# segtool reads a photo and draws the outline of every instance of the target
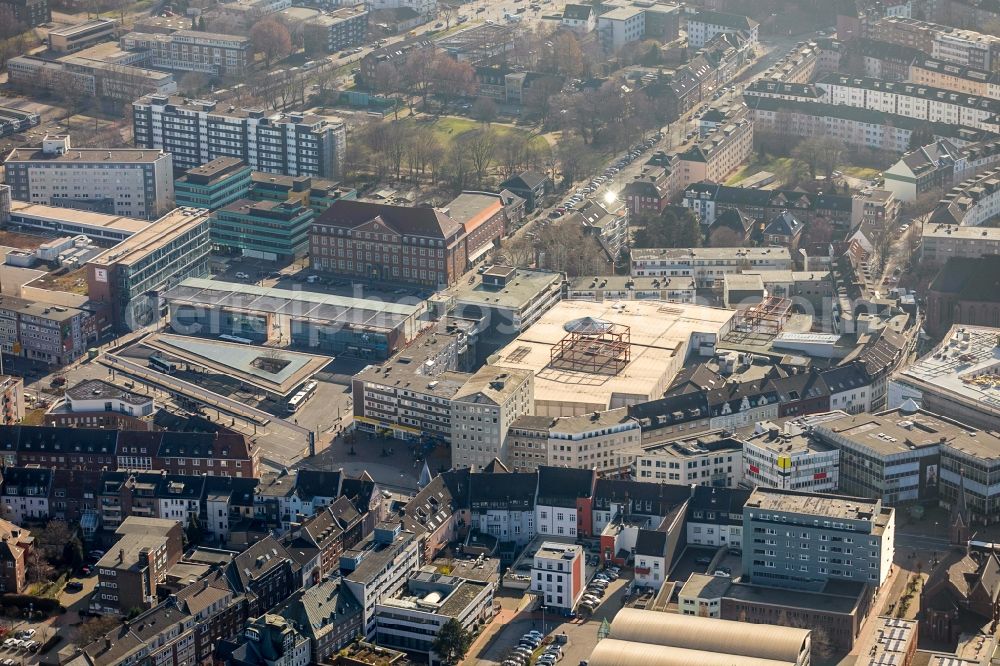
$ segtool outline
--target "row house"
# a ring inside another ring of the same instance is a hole
[[[271,536],[267,536],[234,557],[226,567],[226,574],[233,588],[248,598],[248,612],[250,617],[259,617],[283,602],[301,587],[300,568],[288,551],[278,540]]]
[[[341,495],[332,505],[322,508],[314,515],[292,529],[285,541],[290,551],[315,552],[315,565],[302,574],[305,588],[317,584],[330,574],[339,570],[339,559],[341,554],[361,541],[365,534],[362,528],[364,516],[358,512],[349,499]]]
[[[258,475],[259,453],[255,445],[244,436],[236,433],[193,433],[189,432],[108,430],[92,428],[32,426],[0,426],[0,450],[7,466],[37,465],[47,467],[96,471],[114,469],[165,471],[169,473],[254,478]]]
[[[338,498],[345,495],[363,519],[365,533],[369,532],[384,518],[381,491],[367,472],[356,478],[347,477],[342,470],[323,471],[302,469],[294,472],[265,473],[256,494],[258,514],[266,518],[269,523],[277,525],[283,531],[289,530],[293,523],[299,523],[305,518],[315,515],[323,509],[334,505]]]
[[[785,211],[789,211],[799,220],[807,224],[819,221],[825,221],[840,227],[848,227],[852,224],[854,204],[851,196],[812,193],[794,190],[768,190],[727,186],[707,181],[692,184],[685,187],[681,204],[696,213],[704,226],[711,226],[718,216],[727,211],[737,210],[759,222],[767,222]]]

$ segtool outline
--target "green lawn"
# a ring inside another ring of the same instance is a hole
[[[871,167],[853,166],[843,166],[839,169],[845,174],[859,179],[872,180],[876,179],[879,173],[879,170]]]
[[[427,116],[422,116],[413,119],[409,118],[402,119],[398,122],[431,127],[444,146],[448,146],[465,134],[478,130],[482,125],[478,122],[470,119],[452,116],[441,116],[435,120]],[[530,132],[517,128],[500,124],[493,124],[492,128],[500,139],[518,134],[528,136]],[[530,138],[531,143],[543,147],[547,145],[546,139],[539,135],[534,135]]]
[[[733,185],[738,182],[761,171],[767,171],[775,174],[778,179],[782,179],[792,170],[794,160],[789,157],[776,157],[768,155],[763,161],[759,160],[755,157],[753,161],[748,165],[741,168],[735,172],[725,181],[724,185]]]

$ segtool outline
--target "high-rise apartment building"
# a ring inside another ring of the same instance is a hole
[[[346,142],[345,124],[316,116],[300,114],[279,114],[267,116],[263,110],[247,110],[234,107],[220,108],[216,101],[190,100],[172,96],[153,95],[141,98],[133,104],[133,126],[136,147],[157,148],[172,153],[175,168],[186,169],[200,166],[220,157],[234,157],[243,160],[254,170],[295,176],[304,175],[336,179],[341,176]]]
[[[174,186],[171,154],[157,150],[73,148],[69,135],[46,135],[40,149],[33,150],[14,149],[5,162],[7,184],[11,185],[13,198],[35,204],[53,205],[144,219],[154,219],[174,209]]]
[[[859,582],[878,588],[888,576],[893,559],[895,518],[894,509],[883,507],[882,500],[772,489],[759,487],[752,492],[743,508],[743,577],[753,584],[821,592],[829,582]]]

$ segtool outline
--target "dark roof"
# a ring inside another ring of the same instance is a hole
[[[444,479],[440,475],[436,477],[405,505],[403,521],[404,528],[413,531],[424,530],[432,532],[440,527],[455,512],[450,491]]]
[[[303,521],[302,526],[303,533],[307,534],[313,543],[318,547],[322,549],[327,547],[332,543],[341,535],[343,531],[337,519],[331,511],[325,509],[318,512],[313,516]]]
[[[551,506],[562,506],[568,508],[576,507],[576,499],[592,497],[596,476],[594,470],[541,466],[538,469],[538,489],[537,504]]]
[[[162,432],[160,445],[157,455],[162,458],[176,457],[181,458],[248,458],[250,454],[249,445],[246,439],[242,434],[234,433],[227,433],[171,432]]]
[[[531,170],[527,170],[516,175],[501,183],[501,187],[514,190],[533,190],[542,185],[547,181],[547,177],[537,172]]]
[[[408,207],[361,201],[341,199],[337,201],[317,218],[313,224],[325,225],[352,229],[377,219],[390,229],[403,236],[414,235],[442,239],[448,239],[461,232],[461,225],[446,215],[429,206]]]
[[[150,397],[125,390],[113,384],[97,379],[87,379],[65,390],[65,395],[74,400],[107,400],[116,399],[134,405],[141,405],[151,401]]]
[[[730,522],[729,515],[739,515],[739,519],[734,519],[736,523],[742,524],[742,517],[743,509],[752,491],[744,488],[732,488],[701,486],[695,486],[688,504],[688,518],[692,519],[696,512],[701,512],[702,517],[695,520],[701,521]],[[714,512],[713,519],[707,516]]]
[[[574,4],[566,4],[563,13],[563,18],[567,19],[584,21],[589,19],[594,11],[594,7],[590,5]]]
[[[639,481],[601,478],[595,484],[593,508],[608,509],[612,503],[623,503],[628,499],[633,514],[651,515],[666,517],[673,508],[687,500],[690,495],[690,488],[684,485],[651,483]],[[646,510],[646,502],[650,503],[651,509]]]
[[[637,536],[635,550],[636,555],[662,556],[666,553],[667,533],[657,530],[651,530],[639,529]]]
[[[765,190],[753,188],[743,188],[720,185],[707,180],[688,186],[683,193],[685,197],[703,198],[718,203],[740,206],[767,207],[788,209],[793,211],[797,209],[810,210],[833,210],[849,213],[853,211],[853,201],[851,196],[828,194],[814,194],[802,191],[788,190]]]
[[[11,487],[17,487],[19,490],[25,487],[48,487],[52,482],[53,474],[53,470],[46,468],[8,467],[3,469],[3,477],[4,493],[6,494]]]
[[[710,412],[705,392],[691,392],[666,397],[652,401],[629,406],[629,416],[639,421],[644,433],[664,427],[671,427],[676,424],[706,418]]]
[[[959,300],[983,302],[1000,302],[1000,256],[989,255],[978,258],[951,257],[931,283],[928,291],[955,295]]]
[[[731,13],[706,10],[699,10],[693,15],[687,17],[688,22],[694,21],[701,22],[712,25],[718,25],[730,28],[742,30],[749,30],[759,25],[758,22],[744,15]]]
[[[282,544],[271,536],[267,536],[237,555],[228,566],[228,570],[231,580],[243,591],[249,590],[251,582],[259,579],[286,562],[292,562],[292,559]]]
[[[55,452],[112,455],[116,454],[118,431],[101,429],[35,426],[14,426],[18,431],[18,451],[50,453]]]
[[[507,508],[513,510],[531,510],[535,505],[535,495],[538,484],[538,473],[471,473],[469,477],[469,504],[472,509]]]
[[[778,394],[781,403],[786,403],[817,398],[824,396],[829,396],[830,392],[829,388],[826,384],[821,373],[813,368],[808,371],[773,379],[772,383]]]
[[[765,404],[777,403],[778,397],[770,378],[765,378],[750,381],[730,382],[722,387],[708,391],[706,396],[712,415],[718,415],[723,412],[724,405],[728,404],[732,413],[739,413],[745,399],[753,407]]]
[[[296,485],[296,490],[301,500],[310,501],[315,497],[338,497],[341,493],[341,488],[344,475],[340,470],[331,471],[300,469],[297,476]]]
[[[296,623],[299,630],[312,639],[323,636],[332,630],[340,628],[344,623],[357,621],[361,613],[361,606],[340,578],[331,578],[295,595],[281,614],[288,619]]]
[[[764,230],[764,235],[774,235],[785,236],[793,238],[801,232],[803,227],[801,222],[789,211],[783,211],[773,217]]]
[[[859,362],[852,362],[845,365],[823,370],[822,374],[823,380],[828,387],[831,394],[840,393],[844,391],[868,385],[871,379],[863,364]]]

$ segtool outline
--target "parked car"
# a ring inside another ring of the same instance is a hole
[[[64,590],[71,593],[81,592],[84,588],[83,583],[79,581],[70,581],[65,584]]]
[[[695,564],[702,565],[706,565],[711,564],[713,558],[709,557],[700,557],[695,560]]]
[[[241,271],[235,274],[235,278],[242,280],[248,280],[250,277],[248,273]]]

